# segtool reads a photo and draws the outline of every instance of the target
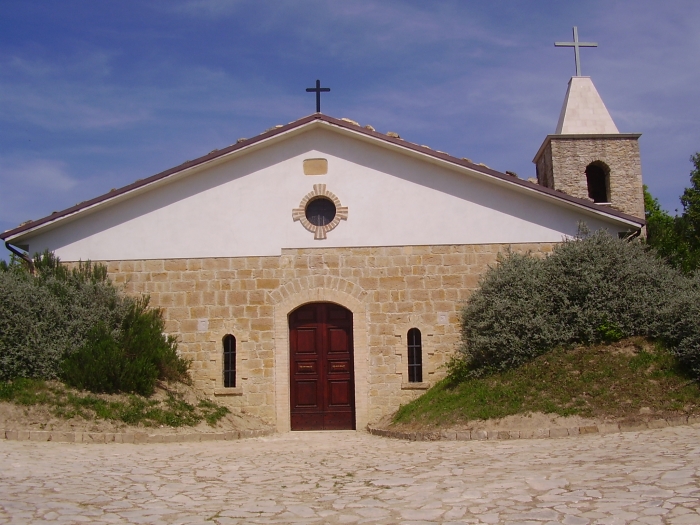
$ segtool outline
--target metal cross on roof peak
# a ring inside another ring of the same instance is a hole
[[[330,92],[330,88],[321,88],[320,84],[320,80],[316,80],[316,88],[306,88],[306,92],[316,92],[316,112],[320,114],[320,96],[321,92]]]
[[[576,76],[581,76],[580,58],[579,49],[581,47],[596,47],[599,45],[597,43],[589,42],[579,42],[578,35],[577,26],[573,26],[573,32],[574,42],[555,42],[555,47],[574,47],[575,51]]]

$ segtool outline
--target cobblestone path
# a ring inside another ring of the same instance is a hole
[[[163,444],[79,444],[0,441],[0,523],[193,523],[212,524],[289,523],[367,523],[390,524],[452,523],[522,524],[700,524],[700,425],[639,432],[543,440],[447,442],[406,442],[351,432],[291,433],[239,441]]]

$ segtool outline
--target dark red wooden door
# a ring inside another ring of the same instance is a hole
[[[353,364],[352,313],[344,307],[330,303],[315,303],[300,307],[290,315],[290,334],[291,430],[336,430],[355,429],[354,371]]]

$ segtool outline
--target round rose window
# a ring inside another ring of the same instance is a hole
[[[327,190],[325,184],[313,184],[313,191],[305,195],[302,199],[298,207],[292,209],[292,217],[294,221],[299,221],[305,229],[313,233],[315,240],[322,240],[326,239],[326,234],[336,228],[341,220],[347,220],[348,216],[348,208],[342,205],[338,197],[331,192]]]
[[[308,203],[305,209],[305,216],[310,223],[315,226],[325,226],[331,223],[335,217],[336,213],[336,206],[329,198],[321,197],[312,200]]]

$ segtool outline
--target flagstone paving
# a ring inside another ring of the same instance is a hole
[[[439,523],[532,524],[700,524],[700,425],[636,432],[541,440],[442,442],[408,442],[377,437],[359,432],[290,433],[237,441],[159,444],[85,444],[20,441],[0,441],[0,523],[63,523],[248,524],[252,523],[407,524]]]

